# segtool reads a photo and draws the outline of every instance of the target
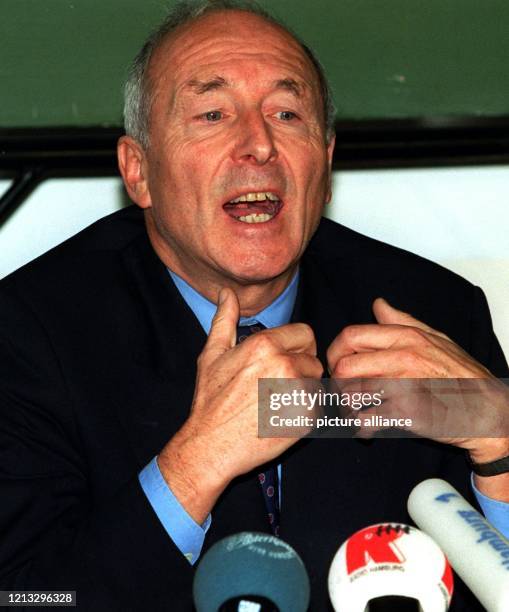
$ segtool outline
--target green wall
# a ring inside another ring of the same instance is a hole
[[[340,119],[458,116],[509,116],[509,0],[271,0],[262,2],[303,36],[318,52],[331,78]],[[121,121],[121,85],[126,66],[145,36],[173,2],[159,0],[0,0],[0,127],[119,125]]]

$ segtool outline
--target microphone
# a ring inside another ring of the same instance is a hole
[[[452,570],[443,552],[429,536],[415,528],[404,524],[382,523],[369,526],[353,534],[339,549],[334,557],[329,571],[328,582],[330,598],[336,612],[446,612],[450,604],[453,588]]]
[[[417,525],[436,540],[447,554],[452,566],[488,612],[507,612],[509,608],[509,541],[499,532],[459,494],[457,490],[442,479],[429,479],[422,482],[413,489],[408,500],[408,512]]]
[[[308,609],[310,595],[310,587],[308,575],[302,560],[292,547],[279,538],[264,533],[252,532],[242,532],[223,539],[216,543],[208,550],[199,563],[193,582],[193,596],[197,612],[304,612]]]

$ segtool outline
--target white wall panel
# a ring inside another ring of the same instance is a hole
[[[85,178],[83,179],[57,179],[45,181],[35,189],[24,203],[20,206],[16,210],[0,228],[0,278],[53,247],[98,219],[120,208],[123,203],[121,195],[122,189],[120,180],[115,178]],[[8,185],[6,181],[1,181],[0,191]]]

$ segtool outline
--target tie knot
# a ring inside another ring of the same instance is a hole
[[[265,329],[264,325],[260,323],[256,323],[251,325],[239,326],[237,328],[237,344],[243,342],[246,338],[255,333]]]

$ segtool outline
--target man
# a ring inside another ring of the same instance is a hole
[[[193,566],[203,551],[223,536],[243,530],[272,531],[258,476],[279,472],[281,492],[280,533],[303,557],[312,580],[312,610],[327,610],[326,573],[335,550],[350,533],[375,521],[408,521],[404,502],[412,487],[423,478],[441,475],[469,494],[469,471],[460,450],[425,440],[304,440],[257,437],[257,379],[319,377],[325,367],[336,377],[487,377],[507,375],[507,368],[493,332],[483,294],[454,275],[423,260],[320,219],[324,203],[329,202],[333,135],[326,86],[316,61],[295,37],[266,16],[226,2],[178,10],[150,40],[136,59],[127,88],[126,132],[118,144],[119,167],[128,193],[140,209],[125,210],[98,223],[2,283],[2,360],[1,569],[1,588],[77,589],[78,606],[85,610],[190,610]],[[449,440],[469,452],[476,463],[489,463],[509,455],[508,439]],[[479,494],[509,502],[508,474],[474,479]],[[236,345],[239,323],[267,327]],[[467,594],[459,592],[456,609],[477,609]]]

